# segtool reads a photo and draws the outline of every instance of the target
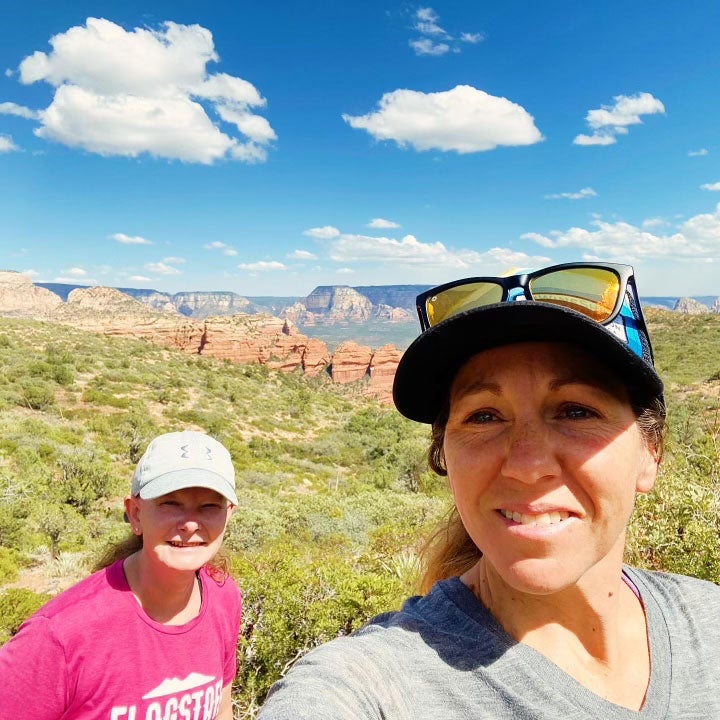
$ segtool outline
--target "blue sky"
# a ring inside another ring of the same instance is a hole
[[[289,2],[148,1],[39,3],[16,4],[0,33],[0,268],[24,271],[38,281],[186,290],[231,290],[243,295],[306,295],[319,284],[434,284],[461,277],[582,259],[604,259],[634,264],[642,295],[720,295],[720,96],[719,5],[705,1],[504,2]]]

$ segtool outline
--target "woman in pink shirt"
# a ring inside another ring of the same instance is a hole
[[[110,552],[106,566],[50,601],[23,624],[17,634],[0,651],[0,717],[30,720],[158,720],[168,718],[187,720],[232,719],[231,684],[236,672],[236,648],[241,616],[241,594],[216,556],[237,503],[234,469],[228,451],[212,437],[193,431],[167,433],[153,439],[136,468],[129,497],[125,499],[125,513],[132,530],[132,539]]]

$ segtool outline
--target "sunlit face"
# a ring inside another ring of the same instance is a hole
[[[497,348],[475,355],[458,372],[451,389],[449,418],[444,437],[444,456],[455,503],[469,535],[483,554],[482,562],[508,586],[524,592],[542,594],[557,591],[579,582],[594,567],[621,567],[626,525],[632,512],[636,492],[648,492],[654,484],[658,462],[641,435],[624,388],[592,356],[576,347],[559,343],[521,343]]]
[[[176,491],[154,499],[145,500],[136,496],[125,499],[126,511],[134,532],[143,536],[143,553],[147,561],[163,570],[196,571],[211,559],[220,548],[226,527],[234,509],[227,499],[215,491],[206,488],[194,487]]]

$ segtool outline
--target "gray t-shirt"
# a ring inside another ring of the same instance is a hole
[[[426,596],[409,598],[400,611],[380,615],[351,636],[338,638],[312,651],[296,663],[287,676],[273,686],[258,720],[447,720],[466,719],[586,720],[590,718],[697,720],[720,719],[720,586],[688,577],[626,569],[626,576],[637,589],[646,610],[651,656],[651,679],[641,712],[635,712],[612,703],[591,692],[540,653],[510,637],[458,577],[438,582]]]

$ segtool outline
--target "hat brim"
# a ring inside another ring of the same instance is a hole
[[[195,487],[211,489],[217,492],[230,501],[233,505],[237,505],[238,501],[235,490],[231,487],[226,478],[203,468],[184,468],[177,470],[171,471],[152,479],[141,488],[138,494],[142,499],[153,499],[175,491]]]
[[[598,323],[572,310],[557,306],[534,302],[514,302],[491,305],[466,311],[440,323],[421,334],[403,354],[394,377],[393,398],[397,409],[407,418],[425,423],[434,422],[448,398],[450,387],[455,376],[464,363],[478,353],[503,345],[536,341],[564,342],[579,346],[596,355],[599,361],[616,373],[634,397],[662,398],[663,383],[651,366],[631,351],[624,342]]]

